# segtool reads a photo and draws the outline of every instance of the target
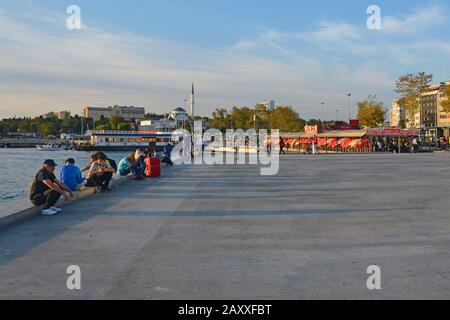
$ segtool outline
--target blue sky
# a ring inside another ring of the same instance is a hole
[[[436,82],[449,80],[450,24],[447,18],[450,8],[446,1],[271,1],[174,0],[168,1],[71,0],[13,1],[0,0],[0,105],[0,117],[37,115],[52,110],[68,109],[75,113],[81,113],[82,105],[107,105],[120,104],[145,106],[148,112],[167,112],[179,105],[188,97],[192,80],[196,83],[198,112],[208,116],[215,108],[242,105],[252,106],[265,98],[274,98],[278,104],[292,105],[304,118],[319,117],[320,103],[325,101],[326,119],[334,119],[337,108],[346,114],[346,90],[353,92],[352,104],[370,94],[376,94],[388,107],[394,96],[393,83],[401,74],[423,71],[434,73]],[[70,31],[65,27],[66,9],[71,3],[81,7],[82,30]],[[382,12],[382,30],[372,32],[366,28],[367,6],[377,4]]]

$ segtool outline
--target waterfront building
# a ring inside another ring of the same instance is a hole
[[[71,113],[68,111],[58,111],[60,112],[55,112],[54,114],[57,119],[63,120],[67,118],[68,120],[71,116]]]
[[[107,119],[113,116],[118,116],[128,121],[135,120],[141,120],[145,118],[145,108],[141,107],[127,106],[117,106],[110,107],[112,106],[106,107],[101,107],[83,106],[83,116],[86,118],[90,118],[96,120],[94,121],[98,121],[103,117]]]
[[[444,135],[448,137],[450,133],[450,114],[442,111],[442,103],[445,98],[444,90],[450,85],[450,82],[442,82],[442,83],[430,86],[421,96],[420,101],[420,128],[425,131],[426,135],[437,137]]]
[[[273,111],[275,108],[275,101],[270,99],[267,99],[263,101],[259,104],[262,105],[269,111]]]
[[[393,100],[390,112],[390,118],[389,125],[392,127],[400,127],[403,123],[406,129],[417,129],[421,128],[421,114],[420,109],[411,114],[405,111],[405,107],[400,105],[398,100]]]
[[[52,119],[56,118],[55,112],[51,111],[52,112],[49,112],[43,115],[44,118],[47,119]]]
[[[49,119],[55,119],[63,120],[67,117],[68,118],[70,118],[71,114],[69,111],[63,111],[55,112],[51,111],[43,115],[44,118]]]
[[[439,94],[440,86],[431,86],[421,95],[420,100],[421,123],[420,125],[422,129],[429,130],[437,127],[437,118],[439,99]]]
[[[395,127],[401,126],[402,122],[404,122],[406,118],[405,115],[404,109],[398,102],[398,100],[393,100],[392,105],[390,112],[390,126]]]
[[[419,99],[419,109],[411,115],[406,112],[404,107],[398,104],[398,100],[394,100],[390,112],[390,120],[392,126],[399,126],[402,120],[404,120],[406,128],[411,129],[420,129],[427,135],[435,136],[439,137],[443,135],[447,137],[450,135],[450,113],[442,112],[442,103],[445,99],[444,90],[450,85],[450,81],[430,86],[430,87],[422,93]]]
[[[437,125],[440,130],[441,130],[440,134],[444,135],[446,138],[450,137],[450,113],[444,112],[442,109],[442,103],[446,98],[444,93],[447,87],[450,86],[450,81],[445,82],[440,84],[440,88],[438,94],[436,95],[437,103]]]

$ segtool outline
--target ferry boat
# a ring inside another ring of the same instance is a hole
[[[165,146],[171,141],[172,136],[172,132],[155,132],[133,131],[124,131],[112,130],[100,131],[88,131],[86,134],[90,139],[86,141],[80,141],[76,142],[74,148],[78,151],[102,151],[106,152],[111,151],[133,151],[138,148],[143,149],[162,151]]]

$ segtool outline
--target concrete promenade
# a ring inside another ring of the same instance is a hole
[[[450,154],[397,155],[322,155],[318,156],[288,155],[282,157],[280,172],[276,177],[262,177],[257,166],[184,166],[171,169],[160,179],[141,182],[129,181],[108,194],[97,195],[67,206],[62,214],[54,217],[35,217],[4,229],[0,230],[0,299],[288,299],[387,299],[450,298]],[[367,267],[376,264],[382,269],[382,291],[369,291],[366,286]],[[69,291],[66,286],[68,265],[80,265],[82,291]]]

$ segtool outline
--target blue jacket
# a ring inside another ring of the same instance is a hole
[[[171,155],[173,150],[173,146],[170,144],[169,144],[165,146],[164,149],[165,152],[170,159],[171,157]]]
[[[72,164],[68,164],[61,169],[60,177],[61,181],[65,183],[72,191],[76,191],[79,185],[83,183],[85,179],[82,177],[81,172],[79,168]]]

